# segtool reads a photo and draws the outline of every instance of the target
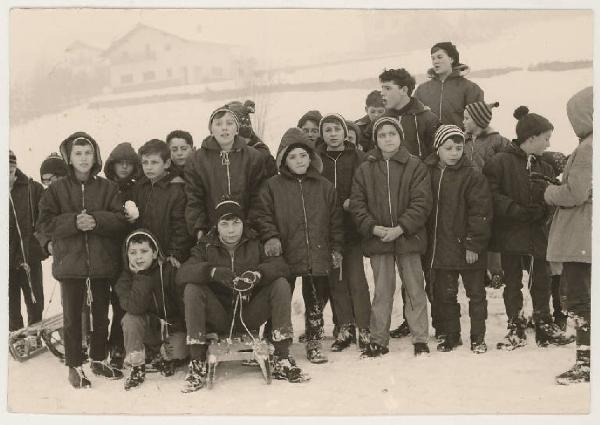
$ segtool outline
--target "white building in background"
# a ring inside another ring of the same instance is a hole
[[[189,40],[167,32],[139,23],[133,29],[110,45],[102,54],[109,64],[110,80],[110,88],[113,93],[140,90],[144,90],[191,84],[199,84],[216,81],[245,79],[251,71],[252,60],[246,57],[243,50],[240,46],[210,42]]]
[[[93,75],[99,72],[102,68],[106,68],[106,62],[103,57],[103,50],[78,40],[69,45],[65,50],[63,60],[59,65],[69,69],[75,74]]]

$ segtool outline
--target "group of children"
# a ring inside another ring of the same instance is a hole
[[[306,358],[315,365],[329,361],[323,350],[323,308],[330,302],[334,320],[334,353],[359,343],[363,357],[379,357],[389,352],[389,338],[411,334],[415,357],[429,352],[429,304],[439,352],[451,351],[462,344],[457,295],[460,275],[469,301],[471,351],[486,353],[485,326],[487,315],[485,280],[488,269],[504,275],[508,333],[498,348],[511,350],[526,344],[522,293],[522,270],[529,270],[536,342],[541,346],[573,342],[549,315],[550,275],[546,255],[549,222],[553,212],[547,197],[556,184],[554,170],[542,157],[554,128],[547,119],[520,106],[515,113],[517,138],[511,143],[489,127],[494,106],[483,102],[483,90],[466,78],[455,45],[444,41],[433,46],[431,80],[415,88],[415,80],[406,69],[385,70],[379,77],[381,89],[367,95],[366,116],[353,124],[338,114],[309,111],[283,135],[275,157],[253,131],[249,117],[254,104],[233,102],[214,111],[208,121],[209,134],[195,150],[191,134],[177,129],[164,140],[152,139],[135,151],[128,142],[117,145],[104,165],[105,178],[98,176],[102,163],[99,145],[88,133],[76,132],[60,143],[62,160],[53,154],[40,169],[46,190],[16,170],[16,159],[11,152],[11,284],[23,288],[27,304],[40,306],[41,272],[34,272],[44,256],[53,255],[52,275],[61,283],[64,323],[65,364],[69,367],[69,381],[76,389],[92,385],[82,369],[82,307],[91,307],[90,370],[96,375],[118,380],[124,361],[132,368],[124,389],[134,388],[144,382],[147,363],[153,363],[166,377],[189,358],[183,392],[197,391],[207,383],[207,349],[213,334],[222,335],[235,328],[261,334],[273,346],[273,377],[299,383],[309,379],[289,353],[292,341],[291,300],[296,278],[301,276],[305,313]],[[390,332],[397,269],[401,280],[405,322]],[[374,277],[374,295],[371,303],[362,257],[369,257]],[[589,312],[578,320],[578,351],[589,330]],[[579,381],[589,379],[589,350],[586,364],[576,370]],[[18,316],[11,311],[11,331],[22,326]],[[29,323],[41,318],[31,307]],[[109,337],[108,308],[113,311]]]

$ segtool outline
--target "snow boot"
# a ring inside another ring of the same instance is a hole
[[[91,388],[91,383],[85,374],[81,366],[77,367],[69,367],[69,375],[68,377],[69,381],[73,387],[78,389],[81,388]]]
[[[499,289],[503,287],[504,285],[504,279],[502,274],[500,273],[493,273],[490,280],[490,287],[494,289]]]
[[[536,338],[536,343],[541,347],[545,347],[550,344],[557,345],[565,345],[570,343],[575,340],[575,335],[567,336],[565,332],[561,331],[559,327],[553,323],[546,323],[542,322],[537,324],[535,328]]]
[[[358,345],[360,350],[363,351],[367,348],[370,342],[370,333],[369,329],[358,329]]]
[[[114,368],[121,370],[123,368],[124,360],[124,356],[123,349],[115,347],[111,350],[110,357],[110,365]]]
[[[428,347],[427,343],[415,343],[414,346],[414,353],[415,357],[418,357],[423,356],[430,353],[429,347]]]
[[[273,379],[282,380],[286,380],[291,383],[299,383],[309,381],[310,377],[302,372],[302,371],[297,365],[293,356],[283,357],[273,356],[273,366],[272,375]]]
[[[497,343],[497,349],[511,351],[517,348],[525,346],[527,342],[525,330],[526,324],[525,318],[521,317],[522,318],[513,319],[509,320],[508,325],[508,332],[502,341]]]
[[[90,366],[91,370],[95,375],[104,377],[110,379],[114,380],[123,378],[123,372],[111,366],[106,360],[100,361],[91,360]]]
[[[188,371],[185,380],[185,385],[181,392],[185,393],[196,392],[206,385],[207,379],[207,362],[199,360],[191,360],[188,367]]]
[[[143,383],[145,379],[145,364],[140,366],[133,366],[129,377],[125,380],[124,384],[124,388],[126,391],[132,388],[137,387]]]
[[[561,312],[556,312],[554,315],[554,323],[561,331],[565,332],[567,328],[567,315]]]
[[[380,357],[388,353],[389,353],[389,348],[387,346],[383,346],[377,343],[369,343],[366,349],[362,352],[361,357],[362,358],[371,358]]]
[[[352,341],[352,335],[354,330],[354,326],[344,325],[346,326],[341,326],[337,334],[336,338],[331,347],[331,351],[336,352],[340,352],[347,348],[351,345]]]
[[[590,382],[590,349],[583,350],[578,348],[576,355],[576,362],[570,369],[556,377],[556,383],[560,385],[567,385],[586,382]]]
[[[452,351],[459,346],[463,344],[459,333],[448,333],[442,342],[437,345],[437,351],[444,352],[448,352]]]
[[[328,361],[327,357],[322,353],[321,348],[321,341],[307,341],[306,344],[307,359],[312,363],[316,364],[320,364],[327,363]]]
[[[406,320],[404,320],[397,328],[391,331],[390,332],[390,337],[393,338],[401,338],[410,335],[410,330],[408,324]]]
[[[487,352],[487,346],[484,340],[484,335],[472,335],[471,338],[471,351],[476,354],[481,354]]]

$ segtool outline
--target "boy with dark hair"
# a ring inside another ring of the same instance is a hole
[[[168,134],[165,140],[170,151],[171,165],[169,170],[173,176],[183,177],[184,173],[183,168],[188,157],[190,157],[194,149],[192,136],[189,132],[181,130],[174,130]]]
[[[357,124],[351,121],[346,120],[346,125],[348,129],[348,141],[354,145],[356,149],[362,152],[364,149],[363,145],[362,132]]]
[[[68,166],[58,153],[52,152],[42,163],[40,167],[40,174],[41,182],[46,188],[53,182],[60,178],[68,175]]]
[[[183,186],[181,177],[171,175],[169,168],[171,164],[170,151],[166,143],[157,139],[152,139],[145,143],[138,151],[144,175],[134,185],[132,191],[132,200],[136,205],[139,212],[139,217],[135,218],[128,215],[128,221],[135,224],[136,228],[145,228],[152,232],[157,238],[160,245],[165,247],[166,259],[176,268],[186,259],[192,242],[185,225],[185,213],[186,199]]]
[[[35,235],[35,221],[38,216],[38,205],[44,189],[41,184],[26,176],[17,166],[17,158],[13,152],[9,150],[9,276],[8,280],[9,296],[9,331],[15,331],[24,327],[23,318],[21,314],[21,293],[22,291],[27,310],[28,326],[41,321],[44,305],[44,298],[42,278],[42,267],[41,263],[46,257]]]
[[[497,344],[498,349],[513,350],[526,344],[526,321],[523,314],[522,275],[524,261],[529,269],[529,285],[533,306],[533,318],[535,326],[537,344],[543,347],[549,344],[563,345],[572,341],[552,321],[549,309],[549,303],[551,288],[549,267],[546,261],[546,252],[548,241],[548,230],[547,221],[551,211],[545,204],[543,196],[547,183],[545,179],[554,178],[552,167],[541,159],[541,155],[548,146],[554,127],[544,116],[529,112],[528,107],[522,106],[516,109],[514,115],[518,121],[516,127],[517,137],[506,150],[493,156],[484,166],[484,173],[488,179],[494,200],[494,221],[490,248],[501,253],[505,281],[504,302],[508,319],[508,332],[504,340]]]
[[[375,284],[375,294],[371,305],[370,328],[370,343],[362,355],[369,357],[377,357],[388,353],[389,333],[396,282],[396,263],[406,295],[404,310],[412,338],[415,357],[430,352],[427,344],[428,334],[427,299],[425,291],[421,257],[425,252],[427,245],[425,224],[432,207],[431,181],[427,167],[417,158],[410,154],[403,144],[401,123],[391,117],[382,117],[374,123],[373,136],[377,143],[377,149],[373,149],[355,173],[350,198],[350,208],[359,231],[363,238],[363,254],[371,258]]]
[[[386,107],[386,115],[394,118],[400,121],[404,136],[403,145],[411,154],[424,159],[431,153],[434,135],[440,121],[432,111],[412,95],[415,85],[415,79],[406,69],[385,69],[379,76],[383,101]]]
[[[84,302],[91,306],[90,364],[93,374],[113,379],[122,378],[122,373],[107,363],[108,309],[110,298],[110,284],[120,268],[119,241],[126,229],[126,222],[116,185],[97,175],[102,165],[98,143],[85,132],[76,132],[63,141],[60,146],[61,155],[69,166],[69,176],[53,183],[44,193],[40,202],[37,226],[41,234],[51,241],[53,256],[52,272],[54,277],[61,282],[64,328],[65,363],[69,368],[69,381],[73,387],[79,388],[92,386],[81,368],[82,360],[82,310]]]
[[[174,361],[183,359],[187,356],[185,342],[185,325],[181,295],[175,285],[176,268],[163,257],[158,240],[148,231],[141,229],[132,232],[124,241],[124,267],[115,287],[121,306],[126,312],[122,320],[122,324],[125,341],[126,360],[132,367],[130,375],[125,381],[124,386],[126,391],[140,385],[145,381],[145,345],[161,352],[162,364],[159,371],[165,376],[172,376],[174,372]]]
[[[190,259],[182,265],[177,275],[177,283],[184,287],[185,316],[187,328],[187,341],[191,357],[184,392],[197,391],[205,385],[207,372],[207,325],[223,334],[230,330],[232,320],[238,321],[232,308],[239,293],[235,290],[238,276],[253,282],[239,313],[250,331],[256,330],[270,318],[272,322],[271,340],[274,346],[273,377],[295,383],[307,380],[289,352],[293,336],[291,320],[291,290],[286,278],[289,274],[289,268],[281,256],[266,256],[263,246],[254,231],[245,226],[243,210],[236,201],[226,200],[216,206],[217,225],[193,248]]]
[[[303,115],[299,120],[297,126],[299,128],[305,133],[310,141],[316,146],[316,143],[319,136],[319,124],[322,118],[322,114],[317,110],[310,110]]]
[[[487,306],[484,279],[486,268],[486,249],[491,233],[491,223],[493,207],[491,194],[486,179],[463,153],[464,143],[464,134],[459,127],[452,125],[443,125],[438,128],[434,141],[434,152],[424,162],[430,169],[434,209],[428,220],[428,234],[430,242],[426,256],[426,272],[429,276],[429,284],[433,287],[432,308],[435,312],[436,331],[443,336],[436,350],[444,352],[452,351],[462,343],[460,333],[460,306],[457,301],[459,274],[462,279],[469,302],[469,313],[471,320],[471,350],[477,354],[487,352],[485,341],[485,321],[487,317]]]
[[[185,210],[185,218],[189,233],[197,240],[216,224],[215,207],[225,196],[239,202],[248,220],[248,225],[253,226],[252,218],[250,213],[258,201],[257,194],[259,186],[268,175],[265,165],[264,155],[241,140],[238,135],[240,125],[234,112],[225,108],[219,108],[211,114],[208,125],[211,135],[204,140],[200,149],[196,150],[185,166],[185,189],[187,196],[187,202]]]
[[[372,129],[373,123],[385,113],[385,106],[380,90],[373,90],[367,95],[365,103],[365,109],[366,115],[355,122],[355,124],[359,127],[362,150],[366,153],[376,146],[372,138]]]

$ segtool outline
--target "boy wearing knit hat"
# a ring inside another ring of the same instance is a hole
[[[44,190],[41,184],[26,176],[17,166],[17,158],[13,152],[9,150],[9,275],[8,279],[9,297],[9,331],[15,331],[24,327],[23,318],[21,314],[21,292],[22,292],[27,310],[28,326],[41,321],[44,302],[41,262],[46,256],[34,234],[35,221],[38,215],[38,205]]]
[[[415,97],[432,110],[438,117],[442,124],[452,124],[462,127],[463,113],[466,105],[484,100],[483,90],[475,83],[464,77],[469,73],[469,67],[461,63],[459,53],[456,46],[450,42],[438,42],[431,49],[432,68],[428,70],[427,74],[429,81],[420,84],[415,91]]]
[[[485,340],[485,321],[487,317],[487,306],[484,279],[486,267],[486,249],[491,233],[491,223],[493,208],[492,198],[486,179],[481,173],[463,153],[464,143],[464,134],[459,127],[452,125],[443,125],[436,131],[434,146],[435,151],[424,161],[430,171],[433,190],[433,210],[427,224],[429,243],[425,261],[425,268],[432,294],[431,300],[436,332],[441,336],[437,351],[449,352],[462,344],[460,332],[460,307],[457,301],[458,287],[458,279],[460,275],[469,301],[469,314],[471,321],[470,339],[472,352],[480,354],[487,351]]]
[[[41,182],[45,187],[49,187],[48,186],[59,178],[68,175],[68,168],[65,162],[57,152],[53,152],[43,161],[40,167],[40,174]]]
[[[529,266],[529,285],[532,301],[537,345],[544,346],[551,344],[561,345],[572,341],[552,321],[549,308],[551,281],[546,255],[548,239],[548,228],[547,224],[551,211],[544,201],[543,195],[548,182],[535,176],[554,178],[553,168],[540,157],[547,148],[553,131],[553,125],[543,116],[529,112],[528,108],[522,106],[516,109],[514,115],[518,120],[516,130],[517,137],[506,150],[495,155],[485,164],[483,171],[489,182],[494,201],[494,220],[490,249],[501,253],[505,284],[503,297],[508,319],[508,332],[504,340],[497,344],[498,349],[513,350],[526,344],[526,321],[523,314],[522,277],[523,262]]]
[[[402,284],[405,289],[407,302],[404,303],[404,310],[414,345],[414,354],[418,356],[430,352],[427,345],[428,331],[427,298],[425,292],[421,256],[426,251],[427,239],[425,225],[432,206],[431,183],[428,168],[402,145],[403,138],[402,125],[393,117],[383,117],[374,122],[373,135],[378,147],[367,154],[367,160],[360,165],[355,174],[350,197],[350,209],[362,239],[363,255],[370,257],[375,283],[375,294],[371,305],[370,328],[370,343],[363,356],[376,357],[388,353],[389,331],[396,284],[395,267],[397,263]]]
[[[226,108],[219,108],[211,114],[208,125],[211,134],[202,143],[201,147],[187,160],[184,172],[187,200],[185,215],[188,231],[197,240],[216,224],[215,207],[225,196],[239,202],[249,221],[248,225],[253,226],[251,210],[256,206],[259,185],[269,176],[264,155],[244,142],[238,135],[239,129],[239,122],[234,112]]]
[[[322,118],[322,114],[317,110],[310,110],[303,115],[299,120],[297,126],[299,128],[306,134],[308,138],[311,142],[316,144],[317,140],[319,136],[319,124]]]
[[[373,123],[385,113],[385,106],[380,90],[372,90],[367,96],[365,102],[365,109],[366,115],[355,122],[360,129],[362,150],[367,152],[376,146],[372,139],[372,129]]]
[[[293,287],[296,277],[303,276],[302,290],[306,311],[306,351],[309,361],[316,364],[328,362],[327,357],[322,353],[323,323],[323,302],[329,283],[329,276],[332,270],[341,266],[344,238],[344,229],[342,213],[333,184],[319,173],[323,170],[323,164],[312,143],[304,132],[297,128],[289,128],[283,136],[277,155],[277,162],[280,174],[269,178],[262,186],[260,192],[260,206],[256,220],[267,255],[272,256],[282,255],[290,267],[291,275],[289,281]]]

